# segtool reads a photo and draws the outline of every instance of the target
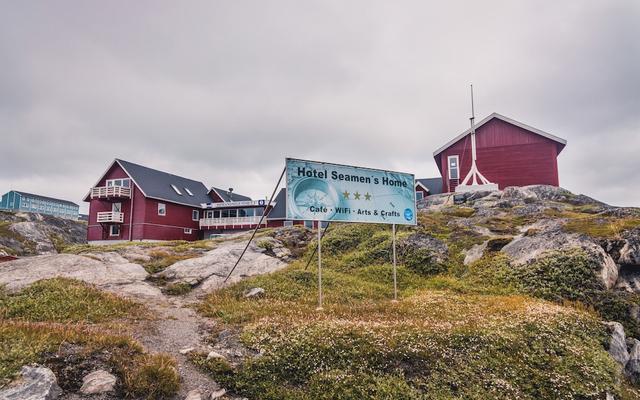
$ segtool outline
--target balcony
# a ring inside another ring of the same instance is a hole
[[[240,227],[253,225],[257,225],[260,221],[261,216],[252,216],[248,217],[239,217],[217,218],[208,218],[200,219],[200,228],[207,228],[218,227],[231,226]],[[261,224],[266,225],[266,217]]]
[[[127,198],[131,198],[131,188],[127,187],[117,186],[104,186],[100,187],[95,187],[91,189],[91,199],[108,199],[112,198],[116,199]]]
[[[120,212],[115,212],[112,211],[108,212],[98,212],[97,215],[97,222],[100,223],[123,223],[124,221],[124,213]]]

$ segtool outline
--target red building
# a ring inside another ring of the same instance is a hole
[[[122,160],[116,158],[83,200],[89,202],[89,215],[87,237],[88,242],[143,240],[196,240],[219,234],[236,232],[255,228],[266,210],[275,206],[276,202],[268,207],[265,200],[253,200],[246,196],[217,188],[208,189],[203,183]],[[266,219],[262,221],[263,226],[281,226],[289,223],[279,218],[272,221]]]
[[[523,186],[535,184],[559,185],[557,157],[566,145],[566,140],[496,113],[493,113],[478,123],[475,128],[476,132],[477,164],[479,170],[489,181],[498,185],[500,189],[509,186]],[[442,192],[453,192],[471,168],[470,128],[434,152],[434,158],[442,177]]]

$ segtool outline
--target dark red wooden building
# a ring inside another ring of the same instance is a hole
[[[493,113],[476,124],[477,167],[490,182],[498,184],[500,190],[508,186],[523,186],[535,184],[559,185],[557,157],[566,145],[566,140],[499,114]],[[456,186],[461,183],[471,168],[471,143],[470,128],[434,152],[434,158],[442,176],[442,192],[454,192]]]

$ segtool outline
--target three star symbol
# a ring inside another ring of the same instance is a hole
[[[353,199],[356,200],[360,200],[362,196],[364,196],[364,200],[369,201],[371,200],[372,196],[372,195],[368,193],[368,192],[363,195],[360,193],[356,191],[353,195]],[[351,193],[345,190],[342,194],[345,200],[346,199],[350,199]]]

